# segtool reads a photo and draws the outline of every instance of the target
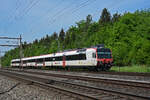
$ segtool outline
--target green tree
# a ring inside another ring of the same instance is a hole
[[[150,52],[149,54],[150,48],[150,10],[146,10],[136,11],[135,13],[125,12],[125,13],[121,15],[117,13],[115,13],[111,20],[111,15],[105,7],[102,12],[100,20],[97,22],[92,21],[92,16],[88,15],[85,20],[82,20],[78,22],[77,21],[75,26],[71,26],[66,32],[66,35],[63,29],[60,31],[59,38],[57,33],[55,31],[53,34],[49,35],[49,34],[42,38],[38,40],[37,39],[32,43],[24,43],[23,46],[24,56],[26,57],[33,56],[37,56],[42,54],[53,53],[57,52],[59,50],[78,48],[81,48],[93,46],[99,44],[105,44],[105,47],[110,48],[111,48],[115,65],[123,66],[126,65],[139,64],[146,65],[150,65]],[[2,58],[2,62],[3,66],[9,66],[10,64],[11,59],[19,58],[19,48],[15,48],[5,53],[7,54],[5,54]],[[58,42],[60,46],[60,48],[59,49]]]
[[[116,13],[114,15],[113,13],[112,21],[113,23],[118,21],[121,16],[120,14]]]
[[[59,39],[62,43],[64,41],[65,37],[65,33],[63,28],[62,28],[59,34]]]
[[[109,11],[105,8],[104,8],[101,14],[99,22],[100,24],[104,24],[110,22],[111,22],[111,15]]]

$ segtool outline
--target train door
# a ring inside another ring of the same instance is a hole
[[[43,69],[45,66],[45,59],[43,57]]]
[[[65,60],[66,58],[64,54],[63,56],[63,61],[62,65],[63,63],[63,68],[65,68],[66,64]]]

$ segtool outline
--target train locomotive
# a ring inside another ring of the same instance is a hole
[[[21,59],[12,59],[11,62],[11,66],[14,67],[18,67],[20,66],[30,68],[28,67],[37,68],[45,67],[58,68],[83,68],[94,69],[98,71],[105,71],[109,70],[112,66],[113,62],[112,53],[110,49],[109,48],[105,48],[104,45],[98,45],[93,47],[87,48],[71,50],[68,50],[61,52],[49,54],[37,56],[30,57],[26,57]]]

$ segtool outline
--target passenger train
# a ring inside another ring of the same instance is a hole
[[[98,45],[93,47],[80,49],[71,50],[55,53],[43,55],[30,57],[26,57],[21,59],[15,59],[11,60],[11,66],[14,67],[19,67],[21,65],[23,67],[32,67],[39,68],[44,67],[61,68],[82,68],[80,67],[85,68],[91,69],[93,68],[97,70],[98,71],[105,71],[110,69],[113,63],[112,53],[110,49],[109,48],[105,48],[104,45]]]

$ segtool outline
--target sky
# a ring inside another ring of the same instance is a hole
[[[112,14],[116,13],[117,12],[122,14],[125,12],[133,12],[137,10],[146,9],[150,7],[150,1],[148,0],[0,0],[0,36],[15,37],[19,37],[20,33],[22,35],[23,41],[30,42],[34,41],[35,39],[39,39],[45,36],[46,36],[46,34],[50,35],[55,32],[60,32],[61,28],[65,28],[63,29],[66,30],[71,26],[76,24],[75,23],[86,18],[87,15],[90,14],[92,15],[94,21],[98,21],[98,20],[103,9],[103,8],[107,8],[110,12]],[[3,40],[0,40],[0,44],[3,44],[7,42]],[[0,47],[1,51],[5,47]]]

